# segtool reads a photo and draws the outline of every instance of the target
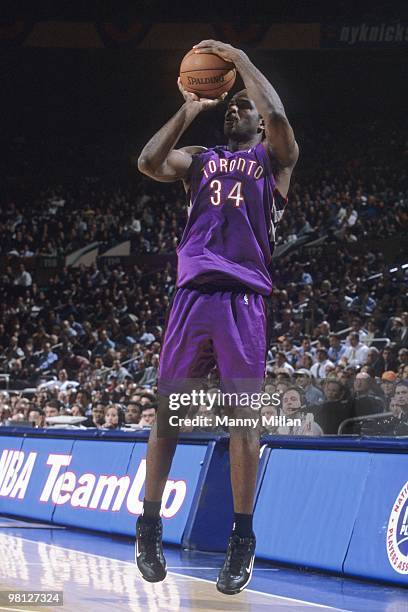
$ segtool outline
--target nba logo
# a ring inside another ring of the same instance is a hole
[[[386,540],[386,545],[389,561],[394,570],[398,573],[408,575],[408,480],[400,491],[394,502],[390,515],[388,524]]]
[[[248,295],[246,293],[244,296],[244,303],[247,305],[249,305]]]

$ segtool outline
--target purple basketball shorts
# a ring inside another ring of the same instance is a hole
[[[264,296],[242,290],[234,291],[214,290],[210,292],[188,288],[179,288],[175,295],[169,315],[160,356],[158,386],[159,393],[166,396],[200,387],[200,382],[217,364],[223,393],[253,393],[261,391],[265,373],[266,347],[266,306]]]

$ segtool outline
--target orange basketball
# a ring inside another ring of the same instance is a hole
[[[214,54],[204,53],[195,53],[192,49],[184,57],[180,66],[180,75],[181,83],[184,89],[189,92],[194,93],[200,97],[205,98],[214,99],[220,97],[224,92],[228,92],[234,84],[236,77],[236,70],[234,64],[226,61]]]

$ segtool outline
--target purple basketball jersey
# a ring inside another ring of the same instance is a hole
[[[275,182],[268,153],[260,142],[258,145],[247,150],[230,152],[224,147],[215,147],[193,157],[190,182],[190,213],[178,250],[178,288],[193,283],[218,285],[225,288],[238,284],[246,286],[260,294],[269,295],[273,287],[268,269],[271,258],[271,244],[274,240],[276,225],[283,213],[282,197],[280,204],[282,210],[277,210],[274,198]]]

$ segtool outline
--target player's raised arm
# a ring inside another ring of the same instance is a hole
[[[178,85],[185,102],[177,112],[149,141],[143,149],[138,159],[138,168],[141,172],[158,181],[165,182],[170,182],[178,180],[186,180],[192,160],[192,154],[204,149],[204,147],[186,147],[179,149],[174,148],[182,135],[200,112],[215,107],[225,98],[226,94],[215,100],[201,98],[184,90],[179,80]]]
[[[201,53],[213,53],[226,60],[234,63],[243,80],[249,96],[255,104],[258,111],[264,120],[266,140],[270,147],[274,157],[282,168],[293,168],[297,162],[299,151],[292,128],[286,116],[283,104],[277,92],[265,76],[254,65],[243,51],[235,48],[228,44],[213,40],[204,40],[194,47],[195,51]]]

